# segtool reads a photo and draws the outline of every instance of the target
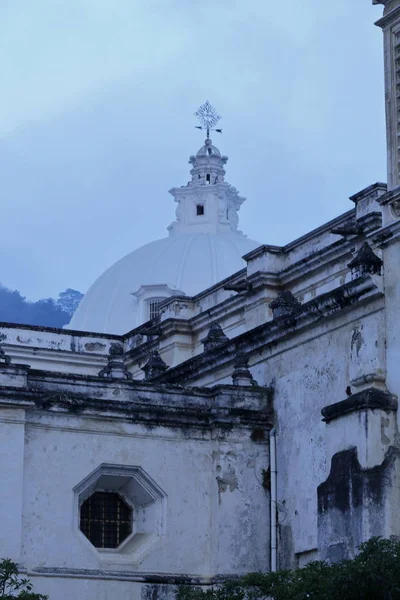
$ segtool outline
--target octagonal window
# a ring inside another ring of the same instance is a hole
[[[165,534],[166,495],[154,480],[139,466],[114,465],[102,463],[74,487],[74,528],[78,533],[81,540],[90,547],[102,564],[111,565],[120,568],[143,559]]]
[[[82,503],[80,510],[80,529],[96,548],[116,548],[130,536],[132,531],[133,510],[118,493],[112,492],[96,491]]]

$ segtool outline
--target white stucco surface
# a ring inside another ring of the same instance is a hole
[[[149,591],[146,582],[155,577],[168,579],[172,575],[205,580],[220,574],[234,574],[266,569],[269,563],[268,523],[268,496],[262,482],[262,472],[268,465],[268,444],[253,441],[251,423],[226,428],[193,426],[193,419],[182,419],[179,426],[156,426],[153,421],[152,427],[135,422],[135,418],[118,417],[110,411],[109,418],[90,417],[86,414],[49,413],[39,410],[7,410],[0,411],[1,448],[8,451],[9,467],[4,459],[0,468],[0,508],[7,515],[0,539],[0,556],[8,556],[25,565],[38,593],[49,593],[51,600],[71,599],[77,589],[80,599],[117,598],[145,598]],[[138,468],[157,489],[160,501],[146,506],[147,514],[140,524],[142,534],[147,535],[145,545],[137,552],[138,542],[123,545],[116,550],[97,550],[79,529],[79,485],[103,465],[125,474],[130,469]],[[167,403],[183,410],[191,403],[197,404],[197,413],[201,416],[201,405],[208,402],[208,395],[196,395],[190,392],[185,400],[170,391],[165,395],[148,387],[149,398],[142,397],[147,388],[137,388],[129,383],[121,386],[86,387],[86,395],[130,402],[133,393],[145,412],[147,404],[158,403],[161,416]],[[257,398],[236,393],[230,398],[227,389],[220,399],[214,397],[213,404],[230,411],[229,406],[263,406],[263,392],[256,392]],[[77,389],[73,379],[69,379],[64,391],[68,393],[82,392],[83,379]],[[39,379],[35,387],[52,391],[55,380]]]
[[[184,233],[152,242],[136,250],[119,261],[105,272],[92,286],[84,297],[69,325],[70,329],[118,334],[125,333],[147,320],[148,316],[140,310],[140,300],[133,295],[143,286],[167,286],[172,291],[192,296],[245,267],[246,263],[241,256],[257,247],[258,243],[237,232],[229,231],[216,233],[208,232]]]

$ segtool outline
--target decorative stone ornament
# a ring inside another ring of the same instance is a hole
[[[124,351],[122,345],[117,343],[111,343],[109,351],[108,363],[106,367],[99,372],[99,377],[121,379],[132,379],[132,375],[126,368],[125,364]]]
[[[147,381],[152,379],[165,372],[168,368],[167,364],[163,360],[160,355],[158,351],[153,351],[150,355],[148,360],[146,364],[142,368],[145,374],[145,380]]]
[[[245,278],[237,282],[229,284],[224,285],[224,290],[230,291],[234,291],[238,293],[250,291],[252,288],[252,284]]]
[[[340,235],[344,237],[353,236],[361,235],[363,231],[363,227],[357,224],[358,223],[354,220],[335,228],[331,230],[332,234]]]
[[[353,279],[354,278],[365,275],[376,274],[381,275],[381,271],[383,263],[381,259],[375,254],[367,242],[365,242],[361,247],[352,261],[347,265],[351,270]]]
[[[7,365],[9,365],[11,362],[11,357],[10,357],[7,355],[5,353],[2,347],[0,345],[0,364]]]
[[[151,338],[154,337],[159,337],[162,333],[161,327],[157,322],[153,325],[145,328],[140,329],[140,334]]]
[[[232,380],[234,385],[241,386],[248,386],[253,385],[256,383],[249,369],[249,362],[246,354],[241,351],[237,353],[234,365],[234,370],[232,376]]]
[[[224,333],[220,325],[216,322],[212,323],[209,331],[206,337],[201,340],[203,344],[204,348],[204,352],[209,352],[229,341],[229,339]]]
[[[301,304],[294,296],[291,292],[286,290],[279,293],[276,299],[274,299],[268,306],[272,309],[273,315],[273,319],[285,316],[291,316],[299,311]]]
[[[396,220],[400,218],[400,200],[395,200],[389,205],[389,209],[391,216],[394,220]]]

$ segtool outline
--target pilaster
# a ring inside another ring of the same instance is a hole
[[[373,4],[382,4],[385,6],[384,15],[376,24],[382,28],[384,36],[384,52],[385,86],[386,124],[387,132],[387,155],[388,189],[389,191],[394,189],[400,185],[400,0],[373,0]]]

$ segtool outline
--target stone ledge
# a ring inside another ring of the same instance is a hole
[[[247,353],[257,352],[270,343],[278,344],[289,336],[293,336],[306,329],[320,324],[322,319],[326,319],[342,311],[350,309],[361,301],[365,302],[383,296],[382,285],[382,278],[378,276],[363,275],[343,285],[319,296],[303,304],[296,315],[287,317],[283,316],[265,323],[243,333],[210,352],[204,352],[172,367],[162,375],[153,380],[153,383],[170,383],[177,384],[184,381],[187,386],[189,381],[193,381],[199,374],[203,375],[233,362],[236,356],[237,348],[241,348]]]
[[[371,387],[350,396],[344,400],[330,405],[323,408],[321,412],[323,416],[323,420],[328,423],[333,420],[341,417],[353,412],[369,409],[369,410],[378,409],[386,411],[395,411],[398,407],[397,396],[383,390],[377,388]]]
[[[375,25],[383,29],[384,28],[392,23],[393,20],[399,16],[400,12],[400,7],[396,7],[390,12],[386,14],[381,18],[375,22]],[[388,0],[379,0],[374,4],[385,4],[385,8]],[[386,12],[386,8],[385,9]]]
[[[164,427],[186,429],[199,429],[211,431],[217,428],[228,430],[235,428],[253,429],[258,426],[268,430],[272,427],[273,416],[272,409],[272,391],[267,388],[252,387],[244,388],[232,386],[220,386],[209,389],[201,388],[189,389],[172,387],[176,395],[167,394],[172,390],[167,390],[165,386],[149,387],[148,393],[140,393],[140,388],[135,390],[135,382],[129,381],[132,385],[129,393],[116,399],[112,393],[115,388],[110,383],[111,396],[106,396],[99,390],[88,388],[86,392],[78,393],[76,389],[61,386],[56,390],[43,385],[40,389],[2,388],[0,396],[0,408],[26,408],[55,415],[70,414],[76,417],[103,418],[110,420],[118,420],[122,419],[134,424],[156,427]]]
[[[119,571],[96,569],[85,569],[54,567],[38,567],[27,570],[21,567],[21,572],[26,573],[30,577],[49,577],[112,580],[138,582],[144,584],[175,585],[213,585],[230,580],[234,580],[246,573],[242,573],[235,575],[230,574],[202,575],[180,574],[148,572],[129,570]]]

